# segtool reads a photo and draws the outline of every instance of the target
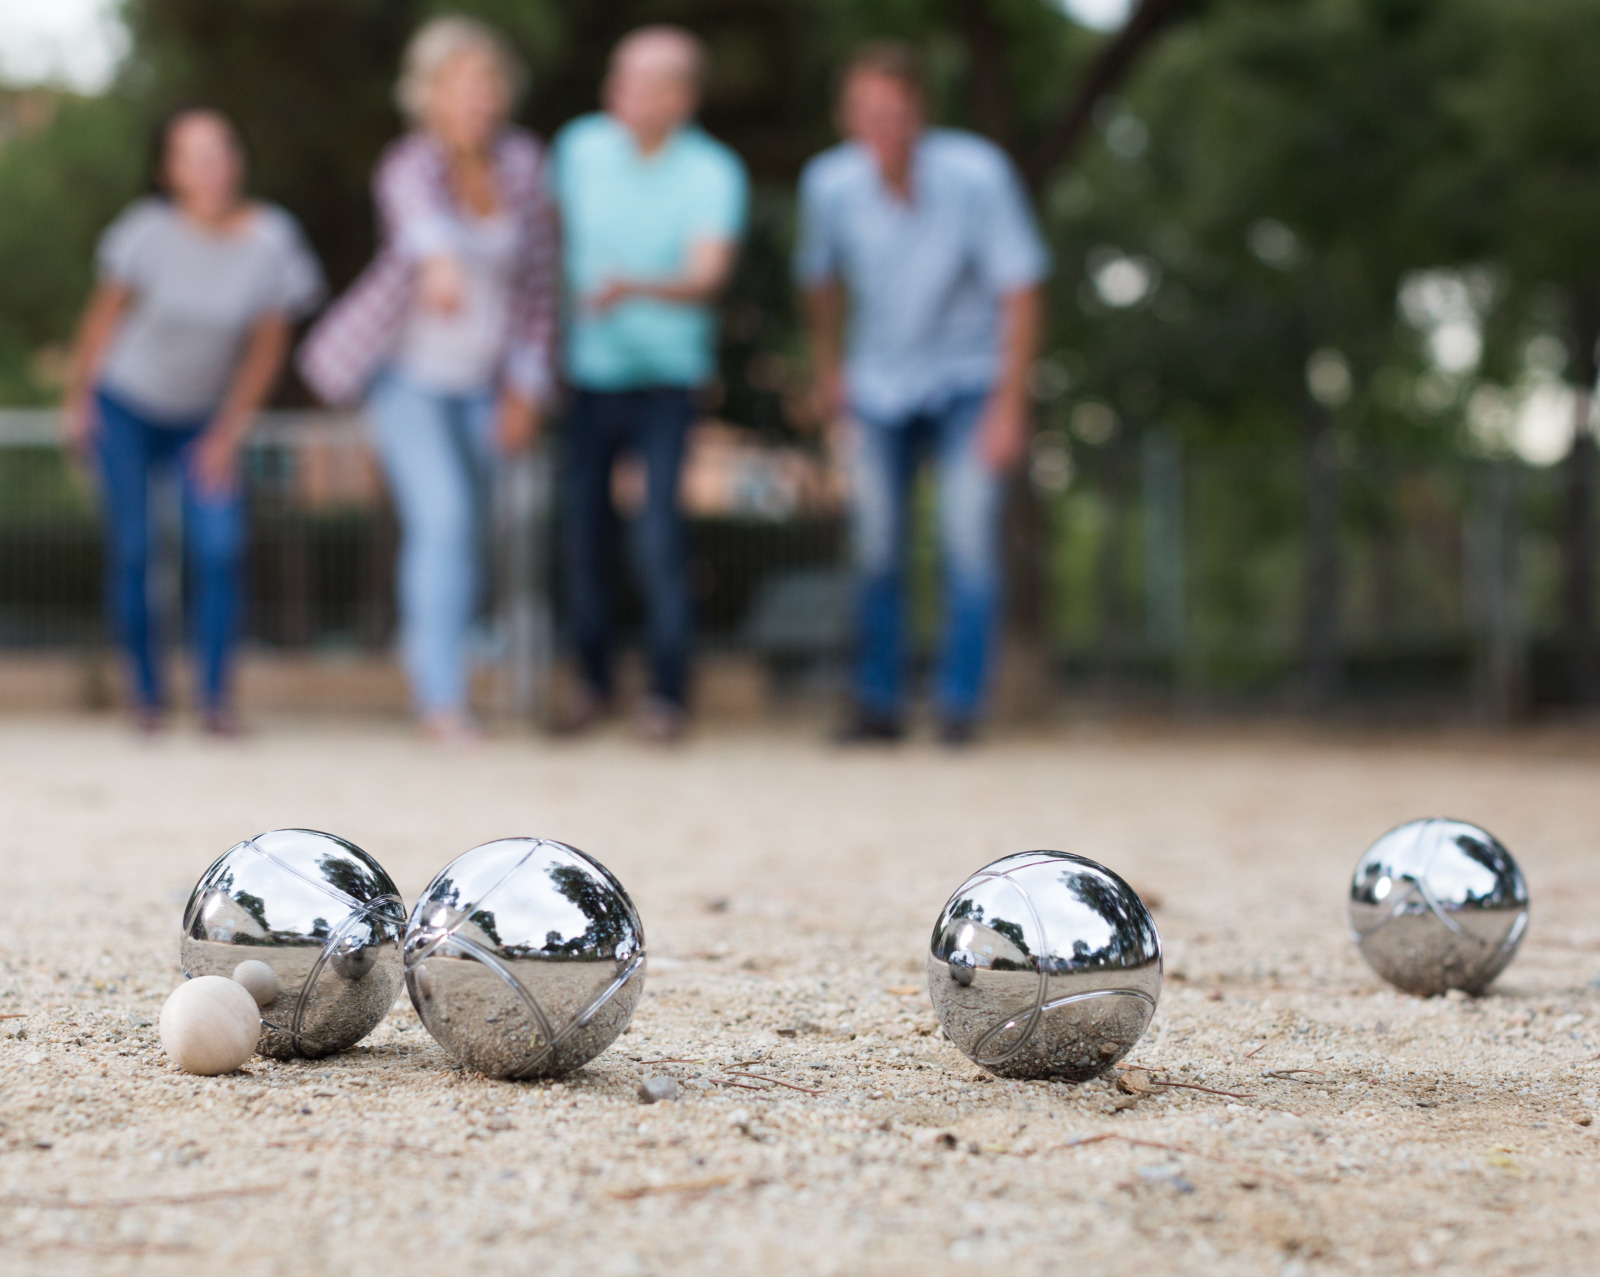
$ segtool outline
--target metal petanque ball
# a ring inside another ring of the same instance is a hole
[[[405,917],[403,901],[389,876],[365,851],[334,835],[304,829],[281,829],[239,843],[214,862],[193,889],[184,913],[180,958],[186,976],[232,976],[245,960],[258,960],[270,967],[277,984],[276,995],[261,1005],[262,1031],[257,1050],[265,1056],[317,1058],[351,1047],[376,1028],[389,1011],[399,990]]]
[[[1350,931],[1365,960],[1378,974],[1405,992],[1432,997],[1452,988],[1479,995],[1511,961],[1525,932],[1528,919],[1528,892],[1520,871],[1508,850],[1483,829],[1464,822],[1439,818],[1413,821],[1383,834],[1363,855],[1352,879],[1349,908]]]
[[[1162,981],[1161,943],[1153,919],[1137,893],[1116,874],[1087,858],[1056,851],[1030,851],[1002,858],[974,874],[952,896],[935,922],[928,961],[929,993],[947,1037],[976,1063],[1001,1077],[1088,1080],[1114,1065],[1140,1039],[1155,1009]]]
[[[406,982],[414,1005],[426,1028],[446,1051],[472,1069],[498,1078],[530,1078],[568,1073],[598,1055],[626,1028],[644,989],[645,945],[641,921],[624,888],[608,870],[584,853],[557,841],[511,837],[482,845],[453,860],[430,884],[413,909],[404,944]]]

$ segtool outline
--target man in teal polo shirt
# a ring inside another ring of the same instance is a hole
[[[651,684],[639,721],[646,735],[663,741],[678,738],[685,724],[691,621],[684,527],[677,496],[687,434],[696,414],[695,393],[715,377],[716,323],[711,305],[729,278],[745,217],[748,184],[740,159],[694,124],[704,59],[699,41],[679,28],[656,26],[635,31],[617,46],[603,90],[604,111],[573,121],[556,137],[553,184],[562,219],[567,318],[565,373],[575,392],[565,443],[565,585],[584,687],[561,726],[584,728],[606,711],[612,698],[610,545],[616,521],[609,482],[615,459],[627,451],[640,455],[646,474],[646,505],[631,529],[634,568],[644,595]]]

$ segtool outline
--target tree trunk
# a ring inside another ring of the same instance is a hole
[[[1168,667],[1174,688],[1182,678],[1185,642],[1185,557],[1183,503],[1183,457],[1176,432],[1167,427],[1147,428],[1141,440],[1141,506],[1143,521],[1145,612],[1145,647],[1148,655]]]
[[[1328,710],[1338,694],[1340,679],[1340,611],[1342,579],[1339,539],[1341,490],[1336,434],[1325,408],[1309,401],[1305,408],[1306,446],[1305,494],[1306,508],[1306,549],[1303,623],[1304,627],[1305,695],[1309,709],[1318,713]]]
[[[1476,680],[1479,715],[1486,721],[1500,726],[1514,721],[1526,708],[1527,660],[1519,575],[1520,558],[1517,507],[1517,469],[1514,462],[1496,460],[1479,473],[1473,520],[1478,640]]]
[[[1098,597],[1100,679],[1105,696],[1118,699],[1126,689],[1131,642],[1126,581],[1128,546],[1129,472],[1132,465],[1128,431],[1112,441],[1106,453],[1102,493],[1106,506],[1104,535],[1096,561],[1096,586]]]
[[[1049,639],[1047,570],[1046,561],[1050,522],[1024,468],[1009,485],[1004,528],[1006,638],[1000,654],[998,709],[1001,717],[1013,721],[1038,721],[1050,714],[1055,690]]]
[[[1003,36],[996,23],[990,0],[958,0],[957,15],[969,62],[969,81],[974,117],[979,129],[1004,149],[1016,153],[1016,138],[1014,103],[1008,89]]]
[[[1095,108],[1101,100],[1118,89],[1140,57],[1163,31],[1191,5],[1194,0],[1141,0],[1119,32],[1104,45],[1087,70],[1078,90],[1034,153],[1022,165],[1025,176],[1037,190],[1067,158],[1093,120]]]
[[[1046,629],[1046,598],[1043,548],[1047,519],[1025,469],[1010,482],[1005,517],[1006,620],[1009,630],[1017,636],[1040,641]]]
[[[1600,449],[1588,424],[1591,396],[1586,392],[1578,396],[1578,417],[1572,449],[1565,463],[1565,508],[1562,533],[1564,638],[1568,656],[1570,695],[1578,704],[1591,704],[1600,699],[1600,642],[1595,619],[1596,556],[1596,490],[1600,459]]]
[[[1573,446],[1565,464],[1565,507],[1562,532],[1562,569],[1563,637],[1568,659],[1570,697],[1578,704],[1592,704],[1600,699],[1600,640],[1596,624],[1596,490],[1600,475],[1600,457],[1590,419],[1593,392],[1600,369],[1600,289],[1581,290],[1574,299],[1572,333],[1574,359],[1571,375],[1579,390],[1575,413]]]

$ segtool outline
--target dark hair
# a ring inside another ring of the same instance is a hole
[[[870,42],[857,48],[845,65],[840,81],[840,91],[856,74],[869,73],[895,80],[920,100],[926,98],[926,75],[923,55],[917,47],[909,42],[896,39],[883,39]]]
[[[250,156],[249,148],[237,123],[227,111],[210,102],[202,100],[188,100],[173,106],[160,115],[150,135],[146,180],[149,191],[164,198],[170,196],[165,173],[167,155],[173,131],[182,120],[195,115],[208,115],[219,119],[227,130],[241,158],[248,168]]]

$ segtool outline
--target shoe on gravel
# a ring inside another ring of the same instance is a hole
[[[583,734],[605,719],[610,711],[610,704],[606,699],[587,689],[582,689],[557,702],[552,712],[548,726],[549,733],[556,736],[575,736]]]
[[[978,738],[978,731],[976,721],[970,718],[947,717],[941,720],[938,730],[938,739],[944,746],[955,749],[970,747],[976,743]]]
[[[836,730],[833,736],[834,743],[844,745],[892,744],[901,741],[905,734],[904,725],[898,716],[873,712],[858,707],[844,724]]]
[[[642,702],[637,714],[637,729],[640,736],[646,741],[657,744],[674,744],[682,740],[687,730],[687,714],[683,707],[661,698],[651,697]]]

